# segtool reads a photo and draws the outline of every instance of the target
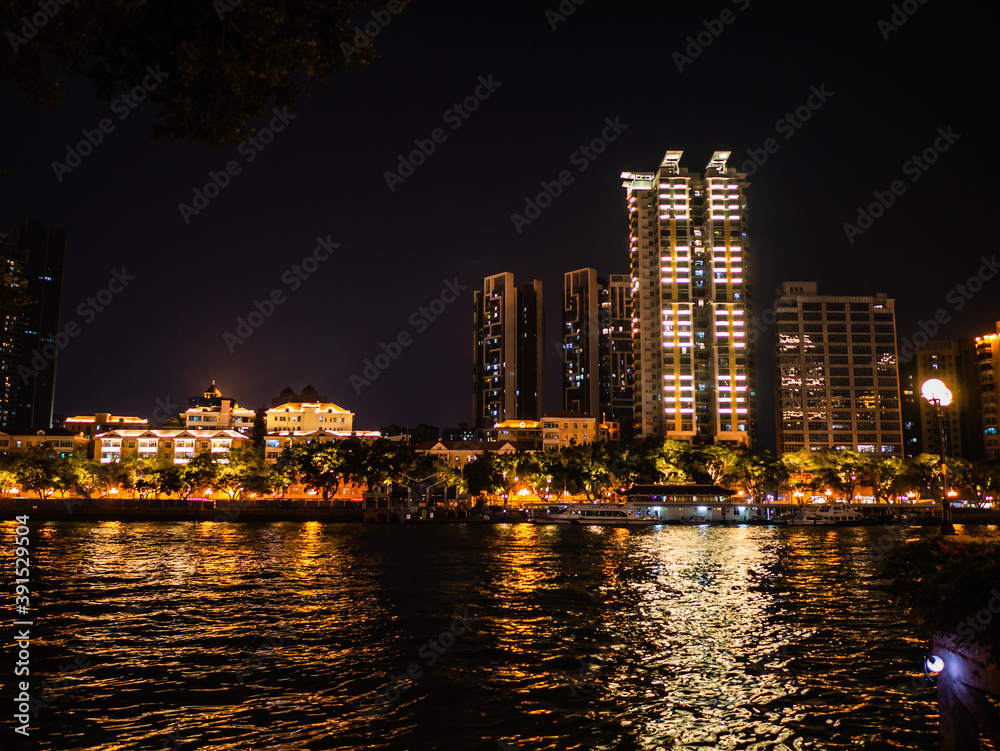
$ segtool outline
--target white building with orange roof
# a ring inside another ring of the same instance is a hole
[[[288,402],[271,408],[266,411],[266,429],[268,434],[277,433],[307,433],[326,430],[351,433],[353,429],[354,413],[329,402]]]
[[[95,436],[94,458],[105,464],[136,458],[148,458],[164,463],[185,464],[197,455],[207,452],[214,454],[225,454],[231,448],[252,445],[252,439],[233,430],[139,430],[117,429]]]

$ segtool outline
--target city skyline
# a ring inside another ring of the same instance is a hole
[[[63,77],[64,102],[50,111],[29,105],[5,84],[10,150],[3,156],[3,228],[35,217],[68,231],[64,323],[81,323],[82,331],[60,355],[56,411],[66,416],[111,403],[125,414],[146,413],[215,377],[256,407],[287,381],[313,382],[375,423],[470,422],[466,358],[472,291],[486,274],[505,270],[557,292],[567,270],[590,267],[603,274],[626,273],[620,171],[652,167],[665,149],[683,148],[697,170],[718,147],[732,149],[731,165],[749,174],[757,318],[770,308],[778,284],[788,278],[821,279],[840,294],[866,295],[881,290],[898,300],[900,347],[934,325],[947,340],[980,335],[991,319],[993,281],[977,277],[987,251],[962,250],[947,223],[932,220],[984,209],[986,174],[971,156],[982,138],[979,102],[961,95],[949,82],[987,68],[925,55],[944,35],[969,32],[947,9],[925,6],[895,32],[879,28],[892,9],[873,6],[865,16],[828,13],[818,22],[808,10],[731,5],[734,18],[708,46],[697,40],[718,17],[716,9],[639,3],[628,11],[589,3],[554,21],[543,8],[511,5],[489,10],[448,3],[431,7],[414,4],[395,16],[373,42],[381,57],[370,66],[350,65],[291,108],[285,122],[269,111],[254,122],[263,136],[255,146],[219,146],[148,139],[154,105],[138,103],[125,119],[82,78]],[[136,279],[89,323],[74,312],[122,270]],[[106,117],[114,127],[70,173],[52,171]],[[546,411],[561,407],[558,353],[546,349]],[[373,381],[364,369],[405,332],[413,342]],[[773,414],[770,352],[761,352],[758,397],[761,416]],[[629,39],[629,54],[592,54],[609,38]],[[554,310],[545,324],[548,342],[558,341],[560,323]],[[705,99],[717,86],[726,92],[723,108]],[[446,279],[458,291],[450,304],[439,297]],[[524,41],[525,55],[510,56],[511,38]],[[198,214],[182,217],[177,205],[196,202]],[[775,436],[762,424],[761,444],[774,445]],[[969,43],[974,63],[987,47]],[[395,395],[415,392],[423,398],[396,402]],[[356,394],[352,375],[371,383]],[[830,57],[848,44],[857,55]]]

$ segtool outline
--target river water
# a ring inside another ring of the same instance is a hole
[[[387,526],[335,524],[108,523],[32,524],[31,692],[37,699],[29,742],[21,744],[5,714],[5,747],[68,751],[166,749],[390,749],[394,750],[581,749],[937,749],[937,717],[933,690],[922,676],[926,638],[890,600],[874,571],[880,548],[891,540],[885,528],[668,527],[638,530],[518,525]],[[12,571],[14,524],[3,522],[2,566]],[[4,704],[11,707],[10,672],[5,667]],[[5,634],[5,663],[14,664]]]

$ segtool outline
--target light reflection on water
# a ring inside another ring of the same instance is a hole
[[[40,710],[29,747],[36,749],[408,749],[542,749],[921,749],[937,747],[933,693],[916,681],[926,641],[887,598],[873,575],[872,543],[884,530],[739,527],[671,527],[637,530],[518,525],[437,527],[303,524],[121,523],[33,524],[33,692],[81,655],[87,667],[66,671],[49,707]],[[447,632],[466,608],[474,620],[470,633]],[[412,664],[420,674],[403,692],[391,688]],[[370,715],[376,697],[385,703],[381,716]],[[4,540],[12,539],[13,524],[3,523]],[[12,549],[6,545],[0,559],[6,568]]]

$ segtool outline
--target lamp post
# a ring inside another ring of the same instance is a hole
[[[942,510],[941,533],[945,535],[954,535],[955,531],[951,520],[950,507],[947,496],[947,470],[945,457],[943,420],[942,409],[947,407],[953,402],[953,394],[944,382],[939,379],[928,379],[921,386],[921,396],[935,407],[936,417],[939,436],[941,468],[941,496]]]

